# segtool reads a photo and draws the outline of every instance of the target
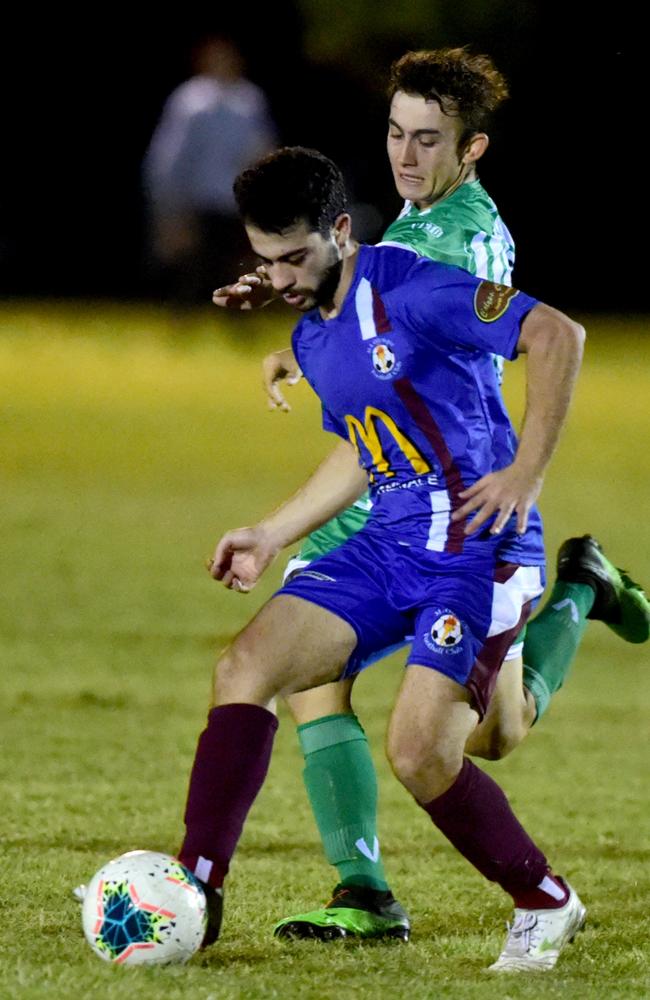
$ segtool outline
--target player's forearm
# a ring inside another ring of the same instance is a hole
[[[542,477],[554,451],[567,415],[581,363],[585,336],[583,328],[559,312],[546,306],[538,306],[524,321],[519,348],[527,353],[527,379],[526,410],[515,461],[518,466],[526,468],[533,476]]]
[[[367,487],[366,473],[359,466],[353,447],[346,442],[341,441],[297,493],[261,522],[261,526],[277,548],[282,548],[302,538],[345,509],[359,497]]]

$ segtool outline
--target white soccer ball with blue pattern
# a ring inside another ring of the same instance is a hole
[[[203,940],[207,923],[206,898],[200,883],[178,860],[169,855],[150,851],[132,851],[108,862],[92,878],[85,893],[82,909],[82,923],[85,936],[93,951],[104,960],[120,965],[184,963],[198,950]]]

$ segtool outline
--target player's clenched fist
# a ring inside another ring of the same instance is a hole
[[[219,288],[213,292],[212,300],[215,305],[226,308],[245,310],[250,310],[264,307],[274,300],[277,296],[267,275],[265,265],[260,265],[255,272],[246,274],[239,277],[236,282]]]
[[[213,558],[208,561],[208,570],[213,578],[222,582],[227,588],[246,593],[253,588],[264,571],[272,561],[279,550],[270,540],[266,532],[260,526],[237,529],[226,533],[218,544]]]

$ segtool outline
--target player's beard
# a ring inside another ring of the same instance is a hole
[[[330,262],[324,269],[322,279],[315,289],[303,289],[299,287],[292,287],[286,295],[303,297],[303,303],[293,306],[302,312],[307,312],[317,307],[331,304],[341,279],[343,264],[343,260],[339,255],[338,250],[332,246],[331,251]]]
[[[343,259],[337,255],[336,258],[329,266],[324,273],[323,279],[313,294],[314,304],[316,306],[331,304],[341,279],[343,264]]]

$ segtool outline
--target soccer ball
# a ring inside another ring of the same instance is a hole
[[[200,883],[178,860],[166,854],[149,851],[132,851],[108,862],[94,875],[87,888],[82,907],[82,923],[85,936],[93,951],[104,960],[121,965],[180,963],[187,961],[201,946],[207,923],[206,898]]]

